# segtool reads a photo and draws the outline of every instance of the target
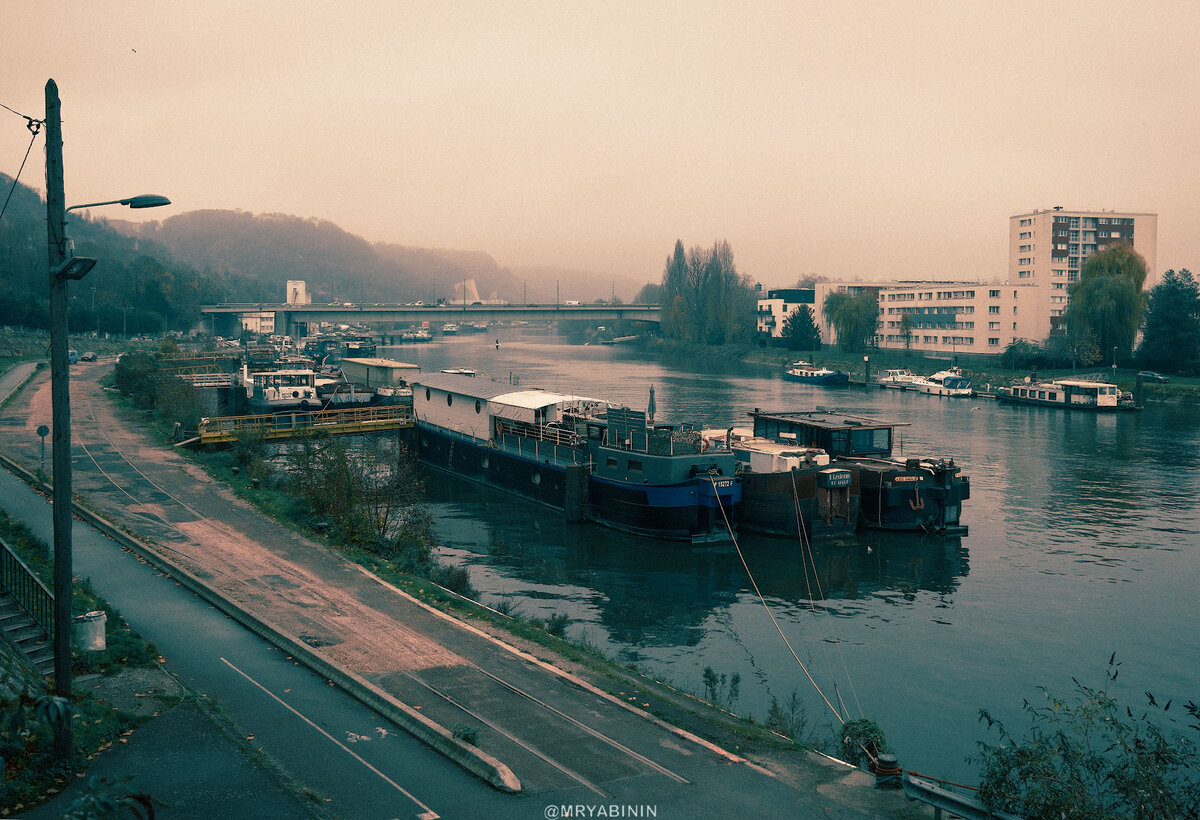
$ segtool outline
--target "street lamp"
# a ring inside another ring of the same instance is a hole
[[[53,537],[54,545],[53,587],[54,597],[54,671],[56,695],[70,700],[72,693],[70,658],[71,601],[73,570],[72,551],[72,521],[71,452],[67,315],[67,282],[81,280],[95,265],[97,260],[69,253],[65,231],[66,213],[77,208],[113,204],[142,208],[169,204],[169,200],[159,195],[144,195],[65,208],[63,184],[61,115],[57,85],[51,78],[45,86],[46,116],[46,154],[50,343],[52,402]],[[59,723],[55,736],[56,752],[62,760],[70,756],[73,745],[71,722],[69,718]]]

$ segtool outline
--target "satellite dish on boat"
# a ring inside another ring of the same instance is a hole
[[[1029,384],[1031,383],[1031,379],[1029,376],[1025,376],[1027,377],[1024,377],[1024,382],[1025,384]]]

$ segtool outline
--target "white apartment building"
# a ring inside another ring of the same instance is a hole
[[[757,338],[762,342],[769,343],[782,337],[784,326],[790,315],[805,305],[813,309],[815,320],[820,323],[819,307],[815,302],[815,293],[813,288],[790,288],[769,290],[767,296],[757,300],[756,323]]]
[[[1035,308],[1045,319],[1045,332],[1028,338],[1040,340],[1061,324],[1067,306],[1069,285],[1077,280],[1085,260],[1096,252],[1118,242],[1129,242],[1145,261],[1148,273],[1144,289],[1151,289],[1158,281],[1157,258],[1157,214],[1146,213],[1066,210],[1056,207],[1011,216],[1009,227],[1009,259],[1008,274],[1010,282],[1033,285],[1038,290],[1038,302]]]
[[[1146,262],[1147,271],[1146,290],[1157,284],[1157,214],[1107,211],[1068,211],[1058,207],[1011,216],[1008,279],[1005,283],[969,282],[925,282],[817,283],[814,309],[826,344],[836,343],[836,334],[826,321],[821,308],[827,295],[836,290],[854,295],[868,289],[877,292],[879,316],[876,344],[881,349],[903,349],[952,356],[958,353],[999,354],[1014,340],[1042,341],[1061,325],[1067,306],[1069,285],[1077,280],[1083,264],[1090,255],[1117,242],[1129,242]],[[903,316],[909,315],[905,328]]]

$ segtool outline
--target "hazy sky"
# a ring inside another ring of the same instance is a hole
[[[1200,268],[1200,2],[830,2],[362,2],[34,2],[0,0],[3,40],[0,103],[36,118],[44,117],[44,85],[54,77],[62,100],[66,197],[70,205],[148,192],[168,195],[176,205],[155,211],[103,210],[105,216],[161,219],[190,210],[216,208],[327,219],[371,241],[487,251],[502,265],[557,265],[657,281],[677,238],[688,247],[728,239],[740,270],[768,286],[786,286],[808,272],[839,278],[998,278],[1006,272],[1008,216],[1051,206],[1159,213],[1159,268]],[[16,174],[31,136],[21,118],[0,108],[0,171]],[[44,135],[19,178],[44,193]]]

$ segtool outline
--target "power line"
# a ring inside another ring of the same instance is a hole
[[[12,184],[3,205],[0,209],[0,219],[2,219],[13,194],[21,173],[26,163],[34,141],[45,124],[45,120],[39,120],[23,114],[0,102],[1,107],[25,119],[27,128],[32,134],[31,140],[16,176],[14,176]]]

